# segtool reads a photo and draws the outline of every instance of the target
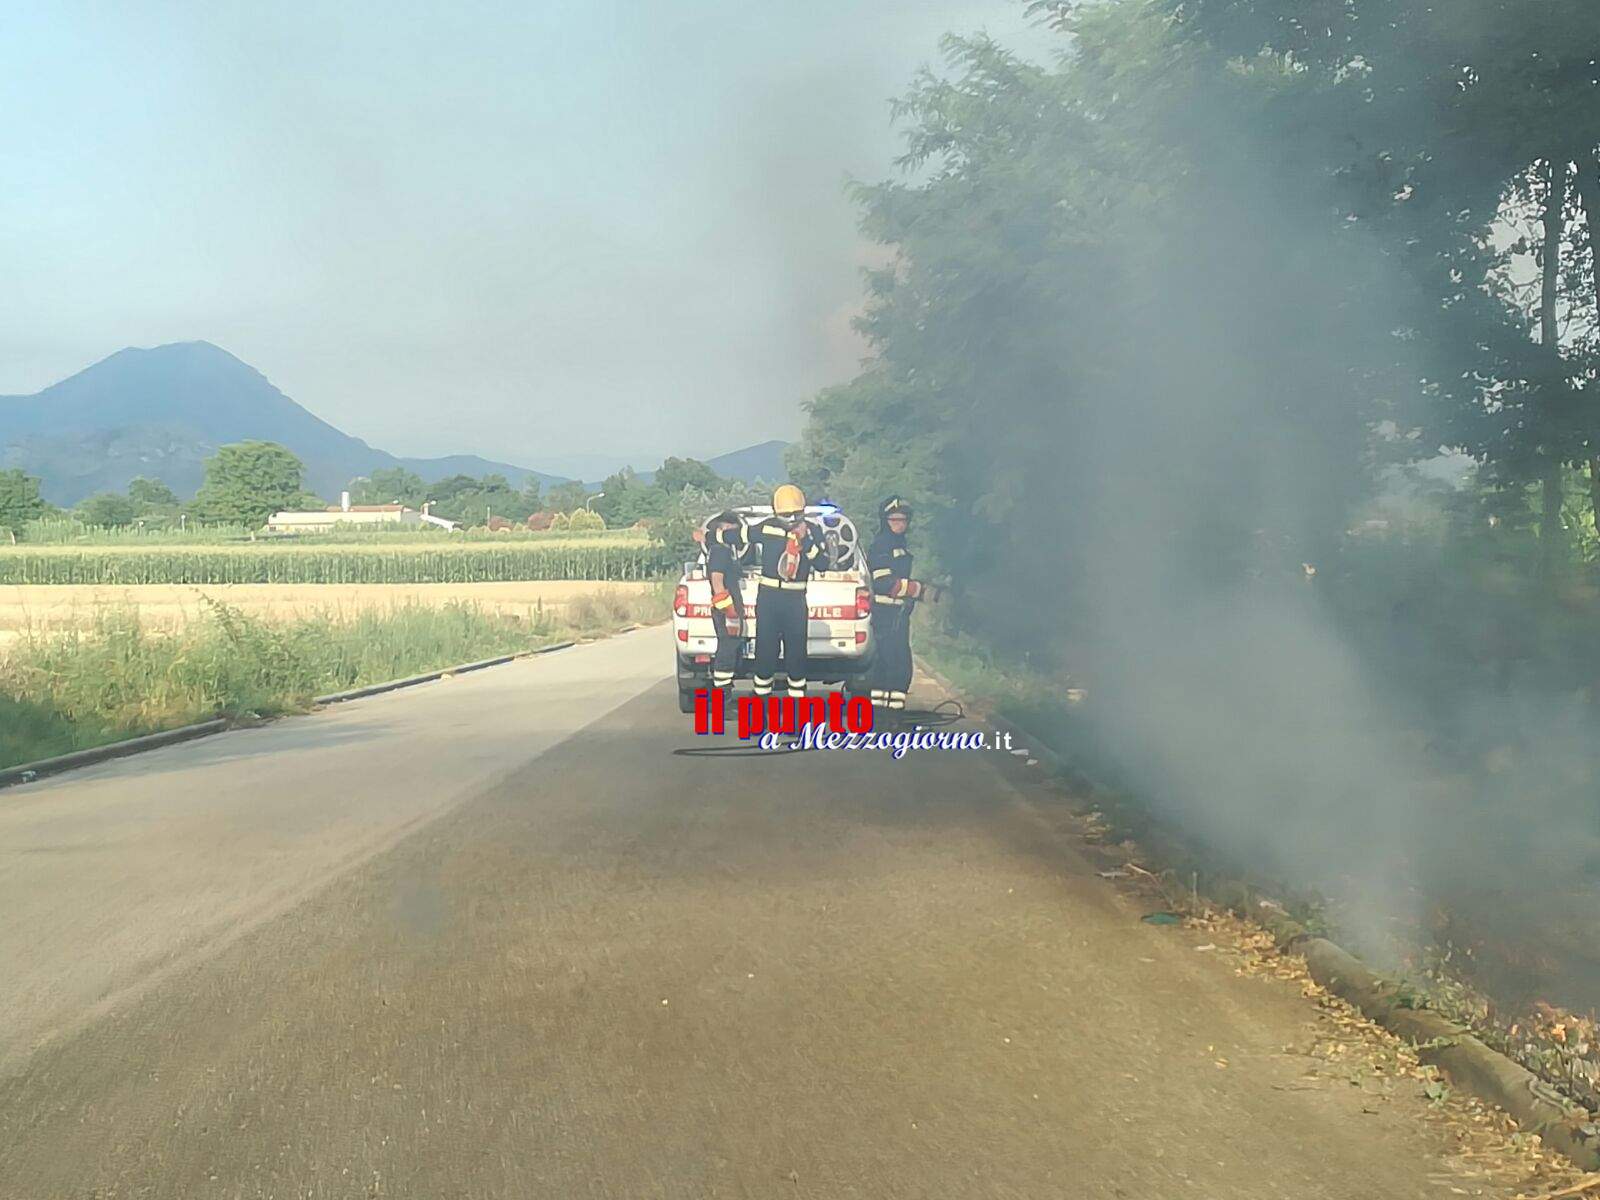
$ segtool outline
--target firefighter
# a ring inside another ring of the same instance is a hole
[[[943,589],[911,579],[912,555],[906,544],[912,510],[908,503],[896,495],[880,505],[880,531],[869,548],[868,563],[874,595],[871,623],[876,656],[870,674],[870,699],[874,705],[897,711],[905,708],[913,671],[910,635],[910,616],[920,598],[938,602]]]
[[[730,509],[719,514],[709,522],[709,535],[706,539],[707,571],[712,590],[711,617],[717,636],[717,647],[712,665],[712,687],[727,689],[732,687],[743,647],[743,633],[746,628],[744,603],[741,591],[741,571],[735,547],[744,522]]]
[[[807,683],[807,619],[806,586],[811,572],[825,568],[827,557],[822,530],[804,518],[806,501],[801,489],[791,483],[777,487],[773,499],[773,514],[753,529],[720,536],[719,540],[753,539],[761,548],[753,690],[757,697],[771,696],[780,662],[787,681],[788,696],[803,698]]]

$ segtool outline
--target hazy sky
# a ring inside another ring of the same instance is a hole
[[[590,453],[653,462],[666,453],[713,453],[797,432],[799,399],[853,372],[862,351],[848,328],[868,254],[841,186],[846,177],[884,178],[900,145],[886,109],[947,30],[989,32],[1036,55],[1049,44],[1013,0],[704,0],[414,4],[341,1],[337,4],[139,3],[5,5],[0,22],[0,394],[32,392],[122,347],[204,338],[232,350],[317,414],[389,451],[422,455],[470,451],[538,467]]]

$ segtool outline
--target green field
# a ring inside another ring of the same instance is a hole
[[[26,545],[0,548],[0,584],[210,584],[255,583],[312,584],[513,582],[531,580],[631,581],[664,577],[676,564],[675,554],[643,538],[589,537],[506,541],[395,542],[389,539],[318,545],[301,542],[258,542],[232,545],[126,544],[112,546]]]

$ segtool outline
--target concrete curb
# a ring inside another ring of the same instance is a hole
[[[438,680],[447,676],[475,671],[515,661],[518,655],[506,655],[438,670],[414,676],[315,697],[312,702],[319,707],[377,695]]]
[[[0,770],[0,788],[26,783],[54,774],[115,759],[222,732],[230,726],[225,718],[207,721],[19,765]]]
[[[1251,905],[1252,894],[1247,884],[1225,884],[1218,902],[1269,930],[1281,952],[1303,955],[1313,980],[1387,1030],[1413,1044],[1423,1061],[1437,1066],[1457,1088],[1507,1113],[1525,1130],[1535,1133],[1585,1171],[1600,1171],[1600,1125],[1588,1110],[1563,1096],[1536,1075],[1434,1010],[1413,1008],[1401,986],[1378,975],[1333,941],[1314,935],[1278,909]],[[1030,753],[1054,775],[1073,779],[1077,775],[1030,731],[986,713],[984,719],[1025,739]],[[960,696],[954,685],[919,660],[918,667],[951,696]]]
[[[446,677],[472,672],[507,663],[572,647],[577,643],[569,641],[540,648],[446,668],[414,676],[316,697],[312,700],[315,705],[322,706],[373,696],[439,680]]]
[[[1388,1030],[1415,1045],[1423,1061],[1435,1064],[1458,1088],[1505,1111],[1525,1129],[1539,1134],[1545,1143],[1558,1150],[1587,1172],[1600,1168],[1600,1136],[1588,1111],[1560,1094],[1528,1070],[1485,1044],[1468,1030],[1431,1010],[1410,1007],[1397,985],[1377,975],[1336,944],[1324,938],[1308,937],[1282,947],[1304,957],[1313,979]]]
[[[212,720],[18,765],[0,770],[0,789],[37,780],[67,771],[226,731],[233,726],[229,719],[219,718]],[[525,658],[571,648],[576,642],[568,641],[528,651],[448,668],[437,671],[315,698],[312,703],[319,705],[338,703],[384,693],[437,680],[443,677],[475,671]]]

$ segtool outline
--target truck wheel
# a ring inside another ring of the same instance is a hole
[[[685,690],[681,685],[678,690],[678,700],[680,712],[687,714],[695,711],[695,692],[693,688]]]

